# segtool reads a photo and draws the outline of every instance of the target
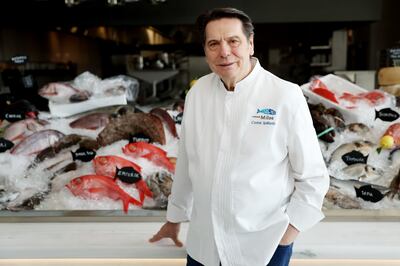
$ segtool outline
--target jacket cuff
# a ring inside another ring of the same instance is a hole
[[[286,212],[289,217],[289,223],[301,232],[308,230],[320,221],[325,217],[322,211],[313,206],[292,199],[287,207]]]
[[[170,202],[169,200],[168,205],[166,217],[167,221],[175,223],[177,223],[189,221],[190,213],[190,211],[181,208],[173,204],[171,200]]]

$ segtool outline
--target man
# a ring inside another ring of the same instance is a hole
[[[299,232],[308,229],[323,218],[321,208],[324,196],[328,188],[329,180],[307,105],[300,88],[296,85],[280,79],[262,68],[254,57],[253,28],[250,18],[244,12],[231,8],[219,8],[199,17],[197,22],[204,38],[203,43],[207,61],[213,73],[200,78],[190,90],[186,98],[176,173],[168,206],[167,222],[149,242],[153,242],[167,237],[172,239],[177,246],[182,246],[178,234],[181,222],[190,221],[186,245],[188,254],[187,265],[226,266],[265,266],[288,265],[292,250],[292,244]]]

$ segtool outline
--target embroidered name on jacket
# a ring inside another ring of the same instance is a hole
[[[275,123],[276,111],[270,108],[257,108],[256,113],[256,114],[252,116],[251,124],[256,125],[275,125]]]

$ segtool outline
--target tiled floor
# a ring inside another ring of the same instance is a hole
[[[29,265],[48,265],[63,266],[67,265],[102,266],[130,265],[155,266],[161,266],[184,265],[185,252],[183,248],[174,247],[170,241],[165,241],[155,244],[151,244],[147,241],[157,230],[162,223],[156,222],[54,222],[50,223],[0,223],[0,265],[16,266]],[[300,235],[295,244],[292,266],[373,266],[400,265],[400,221],[384,222],[380,221],[358,222],[345,222],[332,221],[320,223],[311,230]],[[183,224],[181,239],[185,238],[187,226]]]

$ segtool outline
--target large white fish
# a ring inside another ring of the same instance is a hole
[[[329,161],[330,164],[336,161],[339,161],[343,155],[352,151],[357,151],[361,153],[365,156],[366,156],[371,152],[374,145],[372,142],[366,141],[356,141],[356,142],[341,144],[332,154]]]
[[[6,139],[11,141],[15,143],[35,132],[45,129],[43,127],[49,123],[47,121],[30,118],[19,121],[15,122],[11,124],[5,129],[3,137]]]
[[[90,96],[90,92],[80,90],[68,83],[54,82],[46,85],[39,90],[39,95],[45,98],[54,102],[74,102],[87,100]]]
[[[383,175],[383,171],[382,170],[367,164],[358,163],[347,166],[341,170],[341,171],[343,175],[340,179],[345,180],[364,180],[373,181],[379,178]]]

